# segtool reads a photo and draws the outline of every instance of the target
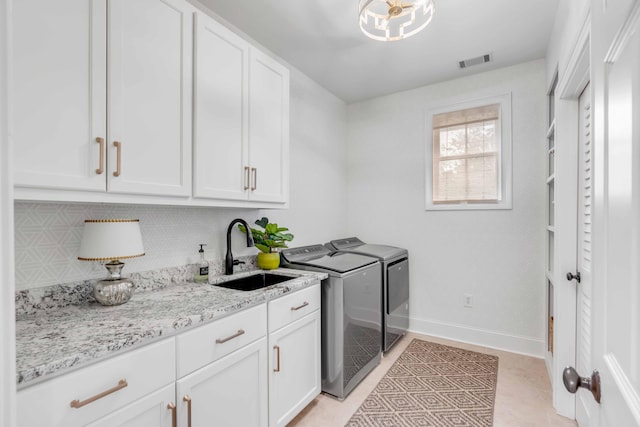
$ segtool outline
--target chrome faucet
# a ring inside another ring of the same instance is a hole
[[[235,219],[229,224],[227,232],[226,239],[227,248],[225,262],[225,275],[229,275],[233,274],[233,266],[240,264],[244,262],[238,260],[234,260],[231,250],[231,232],[233,227],[236,223],[240,223],[244,226],[247,231],[246,235],[247,237],[247,247],[251,247],[254,246],[254,243],[249,225],[242,219],[238,218]]]

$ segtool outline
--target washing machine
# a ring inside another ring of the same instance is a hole
[[[321,282],[322,391],[343,400],[354,388],[381,360],[381,344],[379,338],[382,330],[381,315],[381,295],[379,291],[381,285],[380,264],[377,258],[352,253],[332,251],[322,244],[282,250],[282,267],[327,273],[329,277]]]
[[[379,260],[381,266],[380,271],[382,283],[381,293],[382,309],[382,327],[381,340],[383,352],[388,351],[407,331],[409,324],[409,263],[408,250],[391,246],[365,243],[356,237],[351,237],[331,241],[325,245],[331,250],[335,250],[344,253],[358,254],[373,257]]]

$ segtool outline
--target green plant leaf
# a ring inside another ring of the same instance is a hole
[[[257,225],[261,226],[261,227],[266,229],[266,228],[268,224],[268,219],[267,217],[263,217],[259,220],[256,220],[255,223]]]
[[[266,233],[271,235],[276,234],[278,229],[277,224],[270,223],[266,225],[265,230]]]
[[[259,249],[261,251],[265,253],[270,253],[270,247],[262,244],[255,244],[255,247]]]
[[[269,223],[267,217],[263,217],[260,219],[255,221],[255,224],[263,228],[265,230],[261,230],[254,228],[250,228],[254,241],[255,246],[264,253],[270,253],[272,248],[287,248],[286,242],[293,240],[294,235],[290,233],[281,233],[284,231],[288,231],[288,228],[280,227],[275,223]],[[243,232],[247,232],[243,225],[239,225],[239,227]]]

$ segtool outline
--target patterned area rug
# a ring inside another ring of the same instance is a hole
[[[492,426],[498,367],[498,357],[420,340],[414,339],[400,356],[346,425],[350,427],[394,426],[411,427],[422,426],[447,427],[477,427]]]

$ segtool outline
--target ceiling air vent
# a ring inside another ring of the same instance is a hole
[[[459,68],[462,69],[472,66],[481,64],[486,63],[491,61],[491,56],[490,54],[486,54],[481,56],[460,61],[459,62]]]

